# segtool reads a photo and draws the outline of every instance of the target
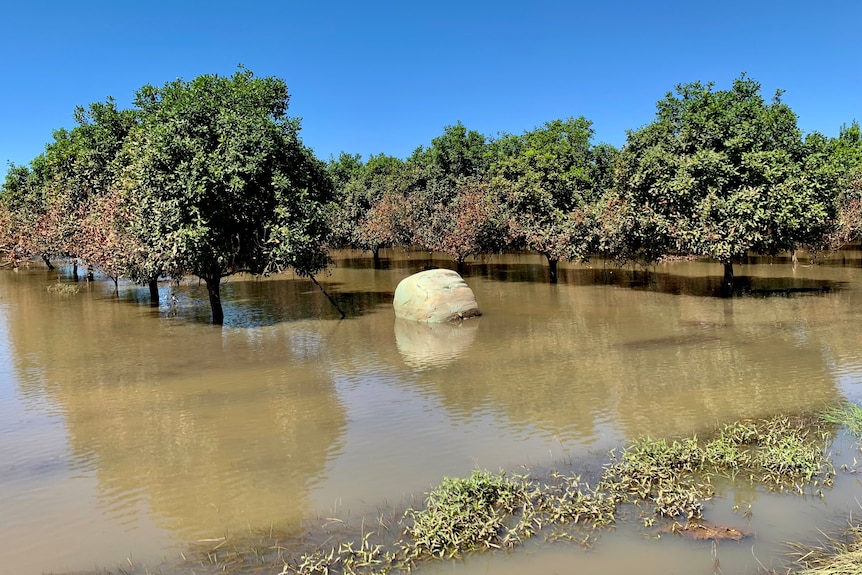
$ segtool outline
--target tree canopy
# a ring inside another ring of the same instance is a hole
[[[583,117],[552,120],[524,133],[487,136],[456,122],[404,160],[381,153],[366,159],[346,152],[324,165],[299,139],[299,120],[288,116],[289,93],[283,79],[259,78],[243,67],[231,76],[207,75],[139,89],[131,109],[120,110],[113,99],[76,108],[72,130],[57,130],[43,152],[27,166],[10,166],[0,192],[0,248],[12,262],[31,256],[71,258],[116,280],[122,277],[150,285],[151,299],[158,300],[158,279],[199,276],[206,285],[216,325],[224,321],[220,292],[221,279],[235,273],[267,274],[289,268],[310,277],[328,264],[327,249],[356,248],[372,252],[377,265],[381,247],[419,248],[449,255],[460,270],[467,258],[506,251],[539,253],[547,259],[552,283],[560,261],[587,261],[594,253],[624,261],[654,262],[668,256],[705,257],[724,263],[723,294],[733,292],[733,264],[748,254],[774,254],[804,247],[814,251],[862,239],[862,132],[857,121],[843,127],[837,138],[801,133],[794,113],[777,94],[765,102],[758,83],[742,74],[726,91],[698,82],[680,85],[658,102],[654,121],[629,133],[622,149],[593,141],[592,123]]]
[[[290,266],[303,276],[314,273],[326,266],[324,203],[331,199],[331,186],[324,167],[298,139],[298,122],[286,115],[289,96],[284,81],[273,77],[255,78],[249,70],[240,70],[230,77],[203,75],[189,82],[176,80],[161,87],[145,86],[137,93],[136,104],[144,113],[140,127],[127,142],[128,165],[122,186],[133,209],[132,231],[140,246],[148,252],[155,267],[175,278],[191,273],[206,281],[215,324],[224,322],[219,289],[221,278],[237,272],[264,273]]]
[[[593,251],[594,221],[594,205],[603,192],[600,184],[611,168],[613,152],[604,145],[597,154],[591,143],[593,132],[591,124],[585,117],[553,121],[519,136],[507,135],[494,144],[495,158],[492,169],[497,187],[509,186],[505,199],[509,212],[508,241],[510,246],[535,251],[547,258],[550,268],[550,280],[555,283],[557,262],[561,260],[585,261]]]
[[[806,169],[805,146],[793,112],[780,98],[780,92],[767,104],[760,95],[760,84],[742,75],[729,90],[715,90],[712,84],[693,83],[680,86],[658,103],[656,118],[651,124],[630,133],[621,154],[615,182],[615,196],[605,204],[611,206],[614,234],[623,234],[616,251],[651,260],[665,254],[705,256],[725,264],[725,293],[732,288],[732,262],[750,252],[772,254],[785,250],[792,251],[816,238],[833,211],[833,191],[816,180],[822,173]]]

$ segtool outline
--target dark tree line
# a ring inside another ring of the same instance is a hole
[[[156,299],[158,279],[197,275],[207,286],[215,324],[223,323],[219,282],[233,273],[267,274],[289,268],[310,277],[327,266],[329,249],[354,248],[370,251],[377,262],[381,247],[419,248],[449,255],[459,268],[469,256],[516,251],[536,252],[547,258],[552,283],[560,261],[585,261],[596,254],[624,261],[654,262],[669,255],[711,258],[725,265],[724,293],[732,292],[733,263],[746,255],[829,249],[862,236],[862,134],[856,121],[834,138],[800,132],[795,114],[777,95],[765,102],[757,82],[742,75],[726,91],[698,82],[679,86],[658,102],[654,121],[629,133],[622,149],[594,143],[591,122],[583,117],[554,120],[526,132],[487,137],[458,123],[404,160],[382,154],[367,159],[344,153],[324,164],[299,140],[299,122],[287,115],[289,95],[282,79],[258,78],[243,68],[230,77],[206,76],[140,88],[131,109],[119,110],[112,99],[75,110],[76,127],[57,131],[43,153],[26,166],[10,166],[0,194],[0,247],[11,265],[23,258],[70,258],[117,281],[122,277],[148,286]]]

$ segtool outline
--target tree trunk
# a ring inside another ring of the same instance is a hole
[[[220,274],[213,274],[212,276],[203,278],[207,287],[212,313],[212,323],[215,325],[224,325],[224,315],[220,295]]]
[[[73,277],[74,281],[78,281],[79,280],[78,273],[78,262],[77,258],[72,260],[73,268]]]
[[[373,268],[376,269],[380,269],[381,265],[379,253],[379,247],[376,247],[372,249],[373,259]]]
[[[158,278],[154,279],[150,279],[148,283],[150,298],[150,303],[156,307],[159,303],[159,299]]]
[[[55,268],[50,261],[47,255],[43,254],[42,253],[42,258],[49,270],[54,270]]]
[[[549,256],[546,256],[548,260],[549,266],[549,283],[556,284],[558,280],[557,275],[557,269],[558,259],[553,259]]]
[[[119,297],[118,284],[118,279],[117,277],[113,277],[111,278],[114,284],[114,290],[113,294],[115,297]]]
[[[461,258],[457,258],[456,261],[456,270],[459,275],[463,275],[464,267],[464,260]]]
[[[94,281],[94,269],[92,265],[88,265],[86,277],[87,281]]]
[[[724,275],[721,288],[721,297],[733,297],[733,291],[734,277],[732,260],[730,261],[723,262],[724,268]]]

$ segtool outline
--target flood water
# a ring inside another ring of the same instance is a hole
[[[9,574],[80,573],[120,567],[128,571],[172,573],[171,565],[197,541],[264,531],[297,535],[306,523],[335,514],[358,517],[420,497],[445,476],[468,476],[473,468],[515,470],[522,466],[595,465],[607,451],[641,436],[668,437],[704,433],[730,420],[814,409],[843,400],[862,401],[862,270],[858,252],[830,257],[823,265],[800,266],[764,261],[735,267],[742,297],[720,300],[721,266],[695,262],[663,264],[648,271],[602,264],[560,266],[560,284],[549,285],[543,258],[510,255],[468,263],[463,274],[484,315],[457,326],[432,326],[396,321],[390,301],[398,281],[427,265],[452,266],[425,253],[389,252],[378,270],[363,253],[341,253],[320,280],[349,316],[343,320],[311,282],[288,275],[265,279],[229,278],[223,286],[225,327],[211,327],[205,289],[195,281],[160,286],[161,305],[151,307],[147,289],[121,283],[117,299],[110,281],[80,282],[78,294],[49,291],[49,285],[70,282],[68,266],[50,272],[40,265],[0,273],[0,572]],[[755,531],[754,541],[713,545],[657,536],[639,525],[622,525],[601,535],[591,551],[572,544],[534,542],[513,553],[494,553],[422,567],[420,573],[714,573],[717,557],[723,573],[756,573],[759,566],[777,567],[785,541],[812,539],[855,509],[862,490],[854,475],[841,473],[822,499],[739,488],[709,502],[706,517]],[[752,507],[748,517],[733,506]]]

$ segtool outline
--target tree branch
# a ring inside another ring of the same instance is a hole
[[[344,312],[337,304],[334,300],[318,282],[313,274],[309,274],[309,277],[314,284],[318,287],[327,298],[330,302],[338,311],[341,315],[341,319],[345,319],[346,315]]]

